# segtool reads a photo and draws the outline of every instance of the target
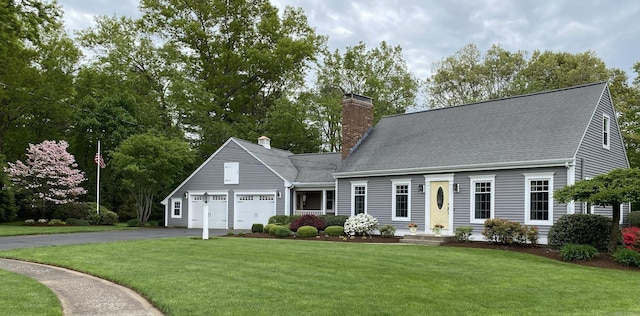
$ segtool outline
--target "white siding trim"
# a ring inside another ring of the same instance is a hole
[[[364,187],[365,191],[364,198],[364,214],[368,213],[368,192],[367,181],[351,181],[351,191],[350,195],[351,195],[350,201],[351,207],[351,216],[355,215],[355,187],[365,186]]]
[[[575,178],[576,168],[575,163],[571,164],[567,164],[567,185],[571,185],[575,184]],[[567,214],[574,214],[575,212],[575,201],[571,200],[568,204],[567,202]]]
[[[391,202],[392,206],[392,221],[411,221],[411,208],[412,210],[411,203],[412,197],[411,193],[412,189],[411,184],[411,179],[391,179],[392,185],[391,187],[392,191],[392,198]],[[396,186],[399,185],[408,185],[408,191],[407,195],[408,201],[407,217],[396,217]]]
[[[172,198],[170,204],[170,210],[171,218],[182,218],[184,210],[183,205],[182,198]],[[179,209],[180,207],[180,211],[179,215],[175,215],[174,211],[175,209],[175,203],[179,203],[180,204]]]
[[[490,218],[495,218],[495,174],[490,175],[485,175],[469,176],[470,182],[470,223],[483,224],[486,219],[479,219],[475,218],[475,183],[483,182],[487,182],[491,183],[490,200]]]
[[[524,207],[525,211],[525,225],[546,225],[550,226],[553,225],[553,210],[554,202],[553,204],[554,178],[554,172],[548,172],[544,173],[522,173],[525,177],[525,203]],[[531,220],[530,216],[531,190],[530,180],[549,180],[548,207],[548,220]]]

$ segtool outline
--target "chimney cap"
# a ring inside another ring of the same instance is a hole
[[[352,99],[369,103],[374,103],[371,101],[373,101],[372,97],[365,96],[354,93],[347,93],[344,95],[344,99]]]

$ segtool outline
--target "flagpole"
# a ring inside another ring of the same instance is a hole
[[[96,207],[96,213],[99,214],[100,200],[100,171],[101,167],[99,159],[96,164],[97,169],[97,173],[96,184],[97,185],[96,202],[97,206]],[[98,159],[101,157],[100,154],[100,142],[98,139],[97,146],[97,154],[96,158]]]

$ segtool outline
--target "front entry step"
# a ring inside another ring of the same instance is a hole
[[[455,242],[457,237],[453,236],[436,236],[432,234],[417,234],[415,235],[404,235],[403,239],[400,240],[400,243],[416,244],[423,245],[438,246],[442,245],[446,243]]]

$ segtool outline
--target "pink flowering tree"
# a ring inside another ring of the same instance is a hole
[[[30,144],[26,154],[27,158],[25,162],[19,160],[14,163],[8,163],[8,167],[3,170],[9,175],[12,183],[18,192],[22,193],[31,205],[40,211],[40,215],[44,218],[53,205],[67,203],[75,200],[78,196],[87,193],[79,184],[85,180],[83,172],[77,169],[74,156],[67,152],[68,145],[67,141],[44,141],[38,145]]]

